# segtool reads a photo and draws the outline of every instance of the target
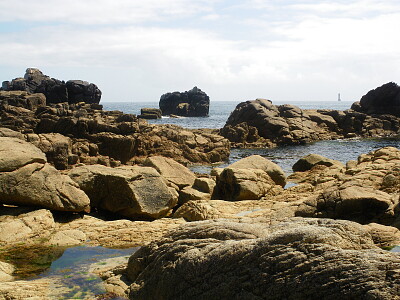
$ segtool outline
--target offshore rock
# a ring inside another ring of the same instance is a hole
[[[400,276],[398,270],[400,266],[400,258],[398,254],[382,250],[375,245],[369,233],[359,224],[347,221],[323,219],[294,219],[270,226],[265,220],[244,219],[240,221],[219,220],[187,223],[163,238],[141,248],[130,257],[125,273],[132,283],[127,290],[130,299],[191,299],[286,299],[335,298],[339,297],[351,299],[361,298],[382,299],[396,299],[400,292]]]
[[[172,208],[177,204],[177,199],[167,186],[157,171],[150,167],[128,166],[115,168],[111,168],[99,165],[93,165],[74,168],[68,174],[90,198],[91,206],[117,214],[132,219],[153,219],[160,218],[167,215]]]
[[[360,101],[353,104],[352,109],[368,114],[387,114],[396,116],[400,118],[400,88],[397,84],[393,82],[389,82],[375,89],[370,91],[362,97]]]
[[[95,84],[79,80],[71,80],[66,83],[57,79],[51,78],[49,76],[45,75],[39,70],[35,68],[27,68],[24,78],[18,78],[14,79],[10,82],[7,81],[2,83],[2,89],[8,91],[25,91],[31,94],[37,93],[41,93],[45,95],[47,104],[54,103],[60,103],[64,102],[73,103],[83,102],[88,103],[99,103],[101,98],[101,92]]]
[[[143,108],[141,109],[141,113],[138,117],[138,118],[149,119],[160,119],[162,116],[162,112],[160,109],[154,108]]]
[[[182,93],[178,92],[168,93],[162,95],[159,102],[159,106],[161,110],[163,115],[175,115],[189,117],[204,117],[208,116],[209,112],[209,106],[210,100],[206,93],[202,91],[199,88],[195,87],[193,89]]]

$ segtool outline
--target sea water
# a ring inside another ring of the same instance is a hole
[[[286,173],[290,174],[292,165],[300,158],[311,153],[320,155],[346,163],[348,160],[356,160],[359,155],[365,153],[387,146],[400,147],[400,140],[397,138],[374,138],[370,139],[353,139],[320,141],[304,145],[286,146],[281,146],[274,148],[248,149],[232,149],[229,160],[218,165],[218,167],[224,167],[242,158],[255,154],[268,158],[282,167]],[[240,102],[233,101],[215,101],[210,103],[209,117],[168,118],[164,118],[156,120],[149,120],[150,123],[161,124],[175,124],[187,128],[222,128],[226,122],[230,114]],[[319,101],[317,102],[272,102],[277,105],[286,104],[295,105],[303,109],[324,109],[345,110],[351,107],[352,102],[342,101]],[[144,107],[149,107],[158,108],[158,102],[117,102],[115,103],[102,103],[105,110],[119,110],[127,113],[140,114],[140,109]],[[203,173],[209,173],[212,167],[217,165],[190,166],[193,171]]]

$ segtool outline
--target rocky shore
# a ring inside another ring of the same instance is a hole
[[[266,100],[240,103],[221,131],[225,138],[210,130],[190,130],[170,125],[152,125],[137,116],[115,111],[105,111],[94,97],[74,99],[67,88],[67,102],[48,101],[49,96],[37,90],[53,90],[43,87],[58,81],[29,68],[25,77],[3,85],[7,90],[0,93],[0,299],[54,299],[64,297],[66,278],[31,278],[32,274],[44,270],[69,247],[80,245],[119,248],[141,247],[129,259],[108,261],[90,268],[91,275],[102,278],[106,295],[79,294],[81,299],[226,299],[308,299],[312,298],[379,299],[400,299],[400,255],[387,249],[400,244],[400,149],[387,147],[363,154],[346,164],[318,155],[307,155],[294,164],[292,174],[285,174],[281,167],[263,157],[255,155],[244,158],[224,168],[214,168],[210,174],[194,174],[186,165],[190,163],[211,163],[227,160],[231,141],[234,146],[276,145],[283,143],[301,143],[315,140],[357,136],[376,136],[398,134],[398,116],[372,110],[370,95],[347,112],[327,111],[305,111],[289,105],[277,106]],[[21,255],[29,262],[32,251],[42,254],[41,266],[19,262]],[[30,87],[24,90],[11,90],[18,86]],[[383,90],[375,90],[372,94],[381,95]]]
[[[388,83],[367,93],[359,102],[355,102],[350,109],[344,111],[330,110],[319,110],[301,109],[294,105],[274,105],[270,100],[258,99],[240,103],[230,115],[225,125],[220,131],[221,135],[230,140],[234,147],[273,147],[279,145],[290,145],[303,144],[321,140],[328,140],[348,138],[362,138],[392,136],[398,136],[400,127],[400,116],[398,112],[400,88],[396,83]]]

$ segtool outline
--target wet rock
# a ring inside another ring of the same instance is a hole
[[[128,290],[130,299],[222,298],[254,298],[267,299],[272,295],[277,299],[287,298],[306,299],[318,297],[324,298],[331,297],[363,298],[367,295],[373,298],[390,299],[397,297],[399,293],[399,275],[397,271],[400,261],[399,255],[382,250],[375,246],[371,237],[360,225],[346,221],[319,219],[295,219],[270,226],[260,220],[243,220],[239,222],[220,220],[189,223],[161,239],[139,249],[129,260],[126,273],[132,283]]]
[[[53,231],[56,226],[53,216],[49,210],[43,209],[31,211],[22,210],[20,214],[17,209],[3,207],[1,210],[0,221],[0,245],[4,246],[7,245],[9,246],[16,243],[30,241],[34,238],[46,238]]]
[[[329,167],[336,165],[336,166],[340,167],[344,167],[344,166],[341,162],[330,159],[327,158],[317,154],[309,154],[304,157],[300,158],[293,166],[292,168],[294,172],[301,172],[309,170],[315,166],[318,165],[323,165]]]
[[[38,299],[45,300],[51,300],[52,298],[48,296],[50,282],[45,279],[30,281],[22,281],[22,280],[11,282],[0,282],[0,300],[19,299],[25,299],[34,300]]]
[[[174,115],[190,117],[203,117],[208,116],[209,112],[209,106],[210,100],[206,93],[202,91],[199,88],[195,87],[193,89],[182,93],[179,92],[167,93],[161,96],[159,103],[159,106],[161,110],[163,115]]]
[[[177,204],[177,200],[171,192],[157,171],[152,168],[139,166],[111,168],[99,165],[93,165],[74,168],[68,174],[90,198],[91,207],[95,207],[118,214],[118,215],[134,219],[153,219],[162,217],[167,215],[172,208]]]
[[[147,119],[159,119],[162,117],[162,113],[160,109],[154,108],[143,108],[141,109],[141,113],[138,117],[138,118]]]
[[[64,211],[90,211],[89,199],[83,191],[67,176],[62,174],[47,162],[44,153],[33,145],[16,138],[12,138],[0,137],[0,203],[13,205],[32,206]]]

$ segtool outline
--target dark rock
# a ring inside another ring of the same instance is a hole
[[[239,103],[229,117],[224,127],[220,130],[220,134],[230,140],[235,147],[269,147],[279,145],[290,145],[303,144],[315,141],[355,137],[377,137],[397,135],[400,127],[400,119],[393,114],[387,114],[391,109],[395,112],[396,101],[392,100],[392,106],[386,105],[386,112],[382,108],[376,109],[360,109],[365,106],[366,100],[353,104],[352,109],[343,111],[327,110],[303,110],[293,105],[273,105],[271,101],[262,99]],[[379,116],[375,113],[387,113]],[[392,84],[385,89],[393,88]],[[396,93],[392,91],[392,96]]]
[[[17,78],[12,80],[11,82],[7,81],[3,82],[2,89],[8,91],[25,91],[29,93],[42,93],[45,95],[47,104],[54,103],[60,103],[64,102],[73,103],[83,102],[88,103],[99,103],[101,96],[101,92],[95,84],[79,80],[71,80],[66,82],[55,79],[43,74],[40,70],[33,68],[27,68],[24,78]]]
[[[354,109],[367,114],[390,114],[395,116],[400,117],[400,88],[397,84],[393,82],[389,82],[375,89],[370,91],[365,95],[360,100],[359,104],[355,103],[352,107]]]
[[[191,90],[182,93],[178,92],[169,93],[162,95],[159,102],[159,106],[161,110],[163,115],[168,115],[172,114],[180,116],[193,117],[203,117],[208,116],[209,112],[209,106],[210,100],[206,93],[202,91],[199,88],[195,87]]]
[[[321,165],[329,167],[336,165],[343,167],[345,166],[341,163],[341,162],[330,159],[327,158],[320,155],[314,154],[310,154],[306,156],[301,158],[294,164],[292,168],[294,172],[301,172],[309,170],[315,166],[317,165]]]
[[[68,93],[68,102],[71,103],[85,102],[86,103],[96,104],[100,102],[101,96],[101,92],[95,84],[80,80],[69,80],[66,84],[67,89]]]
[[[147,119],[160,119],[162,116],[162,112],[160,109],[154,108],[142,108],[141,111],[141,115],[138,116],[138,118]]]

